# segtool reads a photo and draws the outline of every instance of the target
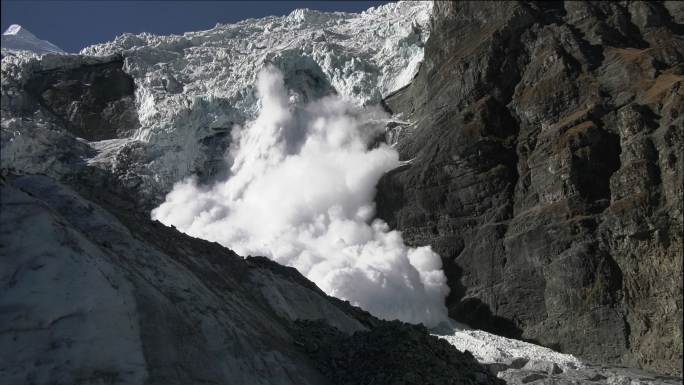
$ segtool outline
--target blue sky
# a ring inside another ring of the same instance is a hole
[[[76,52],[88,45],[111,40],[116,36],[126,32],[138,33],[147,32],[158,34],[179,34],[184,32],[213,28],[217,22],[228,23],[250,18],[287,14],[298,8],[307,8],[330,11],[360,12],[372,6],[381,5],[389,1],[180,1],[101,1],[97,0],[81,1],[46,0],[41,1],[2,0],[2,32],[11,24],[20,24],[40,38],[48,40],[68,52]]]

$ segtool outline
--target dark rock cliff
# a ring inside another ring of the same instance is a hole
[[[140,126],[134,100],[134,92],[135,88],[133,79],[123,71],[123,57],[118,57],[110,61],[71,68],[59,68],[35,72],[26,86],[27,91],[44,107],[62,121],[67,130],[76,136],[93,141],[129,137]]]
[[[400,113],[412,123],[393,129],[401,157],[411,163],[388,174],[379,182],[377,199],[378,215],[403,232],[405,240],[416,245],[431,244],[442,257],[451,289],[448,305],[451,317],[496,333],[530,340],[596,361],[625,363],[672,374],[682,372],[682,209],[684,77],[684,9],[681,3],[536,2],[435,2],[432,34],[426,46],[424,64],[411,84],[386,98],[385,103],[393,113]]]

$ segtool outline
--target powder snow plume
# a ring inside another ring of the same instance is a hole
[[[444,300],[448,291],[439,256],[428,247],[411,248],[406,246],[399,232],[390,230],[386,223],[378,219],[373,220],[375,186],[382,175],[399,164],[397,151],[384,144],[369,149],[369,145],[382,131],[381,125],[372,123],[385,117],[382,111],[370,108],[360,109],[333,95],[296,108],[291,104],[280,72],[272,67],[260,71],[256,84],[261,106],[257,119],[233,130],[234,142],[227,160],[230,166],[230,177],[208,186],[199,185],[196,178],[189,178],[175,185],[162,204],[152,212],[152,218],[176,227],[190,235],[218,242],[242,255],[264,255],[280,263],[294,267],[328,294],[347,300],[379,317],[434,326],[448,318]]]

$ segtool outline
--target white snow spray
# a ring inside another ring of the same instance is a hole
[[[280,263],[294,267],[328,294],[349,301],[383,319],[394,319],[434,326],[448,319],[444,299],[448,291],[439,256],[428,247],[411,248],[405,245],[400,232],[392,231],[381,219],[373,219],[375,187],[382,174],[399,165],[398,152],[383,143],[369,150],[369,143],[382,132],[382,127],[368,123],[386,117],[380,109],[358,108],[332,95],[297,108],[290,104],[281,73],[268,67],[259,74],[257,84],[261,107],[256,119],[234,130],[234,140],[228,158],[231,176],[208,186],[199,185],[194,176],[176,184],[164,203],[152,211],[152,217],[191,235],[218,242],[242,255],[264,255]]]

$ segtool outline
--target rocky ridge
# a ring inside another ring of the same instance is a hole
[[[262,258],[243,258],[217,244],[192,238],[130,209],[135,204],[121,187],[111,187],[112,178],[91,167],[89,174],[73,175],[63,184],[47,176],[7,174],[1,178],[0,245],[0,305],[4,310],[0,317],[0,371],[6,384],[98,384],[105,383],[188,384],[192,383],[277,384],[333,384],[336,380],[309,358],[302,344],[298,322],[314,320],[335,331],[339,343],[379,329],[387,339],[408,340],[411,354],[423,356],[426,364],[444,366],[455,361],[468,370],[459,371],[447,382],[439,372],[432,375],[412,366],[403,368],[392,375],[426,378],[436,384],[499,384],[497,379],[469,355],[463,355],[447,343],[441,348],[451,356],[433,356],[430,345],[440,342],[424,329],[407,329],[399,323],[382,322],[362,310],[327,295],[295,271]],[[387,370],[382,366],[356,368],[357,375],[372,379]],[[362,353],[363,345],[351,345],[348,354]]]

